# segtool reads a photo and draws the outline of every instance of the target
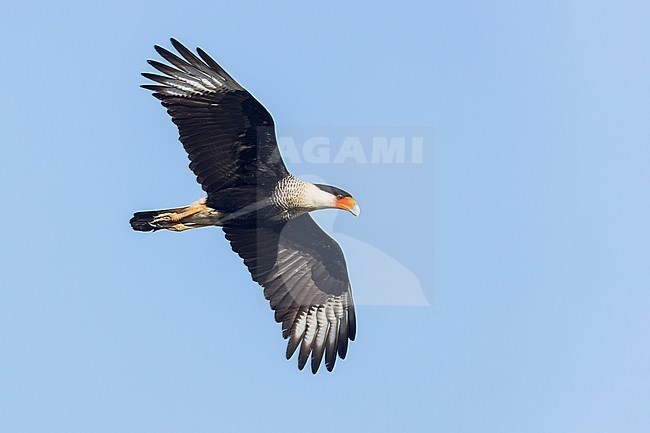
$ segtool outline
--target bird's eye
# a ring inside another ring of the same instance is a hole
[[[337,201],[338,200],[342,200],[344,197],[343,195],[339,194],[336,196]]]

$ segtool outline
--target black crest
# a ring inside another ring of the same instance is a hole
[[[340,195],[344,197],[352,197],[352,195],[346,191],[341,189],[340,188],[328,185],[320,184],[315,184],[318,188],[324,191],[332,194],[336,196]]]

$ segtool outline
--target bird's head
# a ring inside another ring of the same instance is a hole
[[[328,195],[323,195],[324,201],[322,208],[338,208],[352,213],[355,217],[359,217],[360,209],[355,200],[349,193],[337,187],[321,184],[314,184],[321,191]]]

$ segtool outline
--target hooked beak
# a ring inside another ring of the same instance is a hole
[[[351,197],[346,197],[337,201],[336,206],[337,208],[348,211],[356,217],[359,217],[360,209],[355,200]]]

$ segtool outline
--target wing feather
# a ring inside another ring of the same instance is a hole
[[[331,372],[335,364],[337,354],[337,350],[338,328],[340,325],[340,319],[336,319],[334,323],[330,326],[326,343],[325,362],[327,370]]]
[[[314,374],[317,372],[322,360],[324,354],[326,338],[329,332],[330,323],[327,317],[326,311],[328,304],[319,306],[317,313],[317,327],[316,336],[312,347],[311,368]]]
[[[291,358],[295,352],[304,335],[306,328],[306,321],[308,310],[308,308],[304,307],[300,307],[297,315],[290,332],[289,339],[287,347],[286,356],[287,360]]]
[[[316,334],[317,328],[318,328],[317,315],[318,306],[312,306],[309,310],[306,323],[306,329],[299,352],[298,363],[298,368],[302,371],[309,357]]]

